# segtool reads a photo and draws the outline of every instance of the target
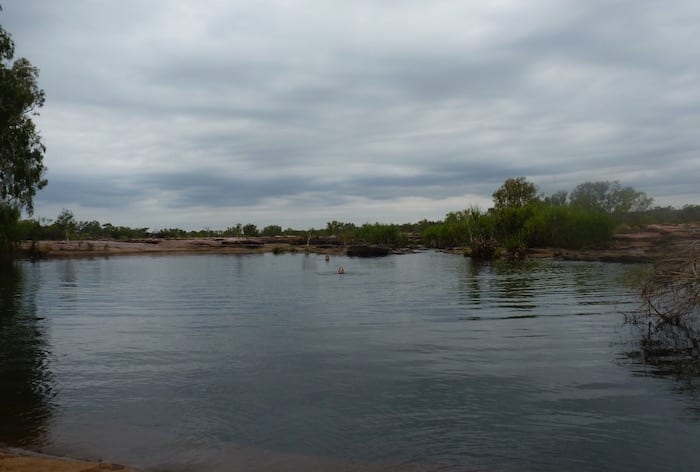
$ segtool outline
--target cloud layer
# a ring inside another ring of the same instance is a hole
[[[700,3],[690,0],[618,0],[550,0],[485,2],[390,0],[332,1],[150,1],[94,2],[25,0],[4,5],[0,22],[14,37],[18,53],[39,66],[48,101],[38,122],[46,143],[49,184],[37,200],[36,213],[49,218],[68,206],[78,217],[135,226],[225,227],[237,222],[298,227],[323,226],[328,220],[401,222],[440,218],[448,211],[490,204],[492,192],[508,177],[525,175],[547,193],[570,189],[582,181],[616,179],[654,196],[658,204],[700,203]]]

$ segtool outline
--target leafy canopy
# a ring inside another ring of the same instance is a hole
[[[651,206],[653,199],[648,197],[644,192],[640,192],[631,187],[624,187],[617,181],[601,181],[597,182],[587,182],[580,184],[571,192],[570,198],[570,206],[587,210],[600,211],[615,215],[619,215],[631,212],[644,211],[648,210]]]
[[[46,169],[43,163],[45,149],[31,117],[38,115],[37,109],[44,105],[44,91],[38,87],[37,80],[39,71],[27,59],[19,58],[13,62],[15,47],[10,35],[0,25],[0,205],[26,210],[30,215],[33,211],[33,199],[37,191],[46,185],[47,181],[44,177]]]
[[[537,192],[538,190],[536,185],[530,182],[524,177],[508,178],[493,194],[494,204],[495,209],[512,208],[519,208],[538,201]]]

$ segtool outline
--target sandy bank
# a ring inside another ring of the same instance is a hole
[[[74,460],[27,453],[17,454],[9,452],[4,452],[0,451],[0,472],[95,472],[110,471],[135,472],[137,470],[116,464],[98,463]]]
[[[663,259],[686,251],[689,246],[700,244],[700,223],[677,225],[649,225],[640,230],[617,234],[613,238],[613,242],[610,248],[598,250],[563,250],[555,252],[555,257],[566,260],[600,261],[607,262],[650,262]]]
[[[281,236],[277,237],[233,238],[165,239],[147,239],[124,241],[103,240],[65,241],[39,241],[32,252],[30,243],[23,243],[22,248],[24,257],[30,258],[33,254],[43,258],[103,257],[123,255],[192,254],[247,254],[296,252],[301,253],[308,252],[320,254],[345,254],[347,249],[342,243],[331,237],[316,241],[307,246],[303,238]],[[624,262],[649,262],[681,250],[691,244],[700,244],[700,223],[678,225],[649,225],[639,230],[615,235],[610,248],[600,249],[568,250],[555,248],[535,248],[528,250],[528,255],[535,258],[539,257],[570,260]],[[461,254],[465,248],[451,248],[446,251]],[[393,251],[400,253],[411,252],[411,248]]]
[[[343,247],[334,245],[313,245],[307,246],[298,242],[297,238],[208,238],[186,239],[147,239],[123,241],[105,240],[55,241],[39,241],[32,252],[31,243],[24,243],[21,249],[25,256],[29,257],[32,253],[37,254],[42,258],[104,257],[121,255],[194,254],[254,254],[270,252],[308,252],[334,254],[345,252]]]

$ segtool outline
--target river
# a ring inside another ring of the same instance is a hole
[[[621,280],[632,267],[616,264],[549,261],[478,264],[459,256],[429,252],[372,259],[300,254],[229,256],[146,256],[21,262],[2,270],[0,309],[0,443],[54,454],[115,461],[156,471],[301,470],[502,471],[697,470],[700,465],[700,395],[681,380],[665,377],[634,358],[635,331],[624,324],[624,313],[637,310],[639,302]]]

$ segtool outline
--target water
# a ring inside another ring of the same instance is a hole
[[[436,252],[366,260],[334,256],[328,264],[318,255],[166,256],[19,263],[13,270],[3,269],[0,304],[0,443],[58,454],[115,461],[160,471],[287,470],[477,470],[482,471],[697,470],[700,466],[700,397],[680,382],[660,377],[626,355],[635,342],[621,315],[638,303],[618,281],[629,265],[543,261],[514,265],[503,263],[476,265],[461,257]],[[342,264],[345,275],[335,273]]]

